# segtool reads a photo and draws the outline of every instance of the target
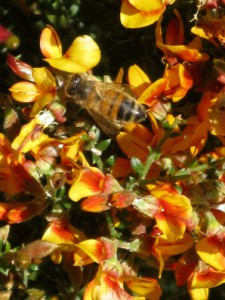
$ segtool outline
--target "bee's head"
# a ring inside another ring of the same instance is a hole
[[[70,77],[70,78],[67,85],[65,87],[65,91],[66,95],[76,101],[76,103],[81,104],[85,102],[88,96],[92,90],[92,86],[91,82],[87,80],[86,74],[75,74]]]
[[[79,85],[82,81],[82,76],[78,74],[75,74],[71,76],[69,80],[67,85],[65,87],[65,91],[67,95],[67,96],[72,97],[76,95],[77,93],[77,91],[79,87]]]

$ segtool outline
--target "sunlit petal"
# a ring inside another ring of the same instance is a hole
[[[42,240],[43,240],[56,244],[73,244],[78,242],[84,239],[85,237],[84,233],[73,226],[69,224],[63,224],[59,223],[50,223],[50,224],[44,233],[43,237],[42,235]]]
[[[156,300],[160,299],[161,295],[162,295],[162,291],[160,287],[158,281],[153,278],[144,277],[140,278],[136,277],[131,277],[129,281],[129,279],[126,279],[126,284],[131,291],[140,296],[143,296],[147,298],[145,299],[152,299]]]
[[[85,36],[80,36],[75,39],[68,50],[66,52],[64,56],[65,57],[80,65],[86,69],[86,71],[93,68],[95,66],[99,63],[100,59],[100,50],[98,46],[94,40],[89,36],[87,35],[83,35]]]
[[[39,95],[39,91],[36,84],[29,82],[23,81],[25,82],[19,82],[10,87],[9,91],[10,91],[13,98],[14,99],[17,101],[27,103],[35,101],[36,96]]]
[[[55,90],[56,82],[55,84],[55,79],[51,72],[46,68],[44,67],[40,68],[34,68],[33,71],[33,76],[37,85],[42,92],[50,91]]]
[[[162,255],[169,256],[175,255],[183,253],[193,246],[194,242],[194,239],[188,234],[184,233],[183,237],[172,241],[171,240],[166,238],[166,236],[162,235],[158,237],[157,248],[160,252]]]
[[[91,196],[90,196],[82,202],[81,207],[82,210],[90,212],[100,212],[105,211],[110,209],[111,208],[107,205],[108,201],[108,195],[105,193],[99,193],[99,194]]]
[[[168,79],[166,78],[163,78],[159,79],[150,85],[142,94],[137,100],[138,102],[143,103],[144,103],[150,106],[155,103],[156,100],[159,95],[165,90],[167,83]]]
[[[43,55],[48,58],[60,58],[62,55],[62,48],[60,40],[56,31],[51,26],[47,26],[49,27],[44,28],[41,34],[40,41],[40,47]]]
[[[102,187],[103,181],[105,177],[99,169],[95,168],[88,169],[86,168],[82,170],[81,171],[78,177],[72,185],[69,191],[69,195],[70,199],[74,201],[78,201],[82,198],[87,197],[92,195],[96,195],[96,194],[101,192],[102,191]]]
[[[133,1],[123,0],[122,3],[120,15],[120,19],[123,26],[127,28],[140,28],[152,24],[159,19],[163,12],[165,8],[165,4],[161,3],[163,2],[159,0],[147,1]]]
[[[174,240],[182,238],[184,234],[185,230],[185,223],[180,220],[175,218],[168,214],[164,213],[158,213],[155,217],[155,218],[157,222],[157,226],[164,234],[169,241],[174,241]]]
[[[225,282],[225,274],[224,272],[220,272],[212,268],[207,268],[202,271],[195,271],[192,276],[189,285],[191,288],[192,289],[200,289],[212,288],[217,286]]]
[[[224,236],[222,235],[218,235],[220,236],[216,236],[206,237],[198,241],[196,245],[196,249],[198,254],[201,258],[203,260],[208,264],[215,268],[216,269],[221,271],[225,271],[225,263],[224,242]]]
[[[136,65],[133,65],[129,67],[128,72],[128,81],[130,85],[132,91],[137,97],[141,95],[144,91],[151,83],[151,81],[146,73]]]
[[[207,300],[209,296],[209,289],[205,288],[195,288],[197,289],[193,289],[189,290],[189,294],[190,294],[192,300]]]
[[[157,42],[156,44],[158,48],[165,52],[166,51],[172,53],[181,59],[181,60],[189,62],[203,62],[209,60],[209,55],[206,53],[202,53],[198,50],[189,46],[180,45],[176,46],[163,44],[158,41]]]
[[[137,157],[142,161],[144,161],[147,157],[149,153],[148,147],[148,143],[144,141],[138,137],[133,135],[133,134],[122,132],[120,132],[118,136],[117,134],[117,141],[120,147],[125,154],[129,157]]]
[[[60,58],[53,58],[43,59],[46,61],[53,67],[60,70],[70,73],[82,73],[87,71],[87,68],[82,65],[78,62],[72,60],[68,58],[62,57]]]
[[[101,273],[101,275],[97,276],[94,280],[90,281],[86,288],[85,289],[84,296],[84,300],[107,300],[111,299],[118,300],[124,299],[122,300],[134,300],[135,298],[130,295],[124,290],[122,286],[122,282],[106,273]],[[142,297],[140,300],[144,300]]]

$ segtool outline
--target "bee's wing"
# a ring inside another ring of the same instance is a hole
[[[129,95],[129,97],[135,98],[134,94],[133,94],[129,85],[127,84],[116,83],[112,82],[107,82],[95,81],[91,83],[93,83],[96,89],[96,90],[101,98],[105,96],[103,95],[108,91],[114,90],[121,93],[125,93],[125,94]]]
[[[103,116],[101,112],[88,108],[88,112],[90,115],[96,122],[105,133],[107,136],[112,137],[116,135],[121,127],[121,125],[114,121],[113,123],[112,120],[108,118]]]

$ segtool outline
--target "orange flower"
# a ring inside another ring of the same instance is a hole
[[[45,231],[43,237],[42,235],[42,240],[57,244],[74,244],[84,239],[85,237],[84,233],[68,223],[69,222],[57,220],[56,221],[52,220],[54,221],[50,223]]]
[[[208,9],[205,15],[201,15],[201,17],[197,19],[196,26],[192,27],[191,32],[203,38],[207,39],[217,46],[219,42],[222,46],[225,42],[225,33],[224,29],[225,23],[225,18],[224,16],[216,17],[213,16],[212,10]]]
[[[168,240],[166,236],[164,235],[156,236],[152,248],[150,248],[150,253],[158,260],[159,264],[159,278],[161,278],[165,263],[164,260],[167,261],[168,257],[184,253],[186,251],[192,247],[194,243],[194,239],[188,234],[184,233],[183,237],[177,239],[173,241]],[[150,245],[146,244],[145,248],[149,247],[149,246]]]
[[[72,184],[72,185],[69,191],[69,195],[70,199],[77,202],[78,201],[83,198],[92,196],[100,194],[100,200],[104,201],[105,198],[101,198],[101,194],[102,192],[104,196],[104,193],[108,194],[118,190],[122,189],[118,183],[112,176],[108,174],[104,175],[98,168],[92,167],[86,167],[80,171],[79,174]],[[93,205],[96,205],[96,201],[100,201],[98,197],[96,197],[94,202],[93,200]]]
[[[95,279],[91,280],[85,289],[84,296],[83,300],[94,300],[107,299],[122,300],[120,299],[127,300],[133,300],[136,298],[127,293],[123,287],[123,283],[122,280],[116,277],[109,273],[105,272],[104,272],[100,267]]]
[[[201,101],[199,102],[198,109],[198,115],[201,120],[206,120],[204,121],[208,123],[208,129],[213,135],[224,136],[225,134],[224,121],[225,115],[224,110],[225,98],[225,94],[222,92],[218,93],[206,91],[203,95]]]
[[[200,268],[194,272],[192,274],[189,280],[188,285],[190,291],[204,289],[212,288],[217,286],[225,282],[225,272],[222,272],[212,268],[208,266],[204,266],[204,264],[201,264],[201,268]],[[200,298],[195,298],[198,299]]]
[[[190,201],[186,196],[176,193],[172,193],[168,191],[167,193],[162,189],[157,187],[154,189],[151,188],[151,196],[147,196],[142,198],[138,198],[134,200],[133,204],[136,209],[146,215],[152,218],[155,218],[156,223],[156,227],[162,232],[169,241],[174,241],[178,239],[183,237],[186,229],[193,229],[192,218],[193,218],[192,211],[192,207]]]
[[[162,18],[157,22],[156,31],[156,38],[157,42],[156,43],[157,47],[163,51],[166,61],[171,65],[177,64],[178,60],[190,62],[200,62],[209,60],[209,55],[205,53],[200,52],[201,45],[201,41],[199,37],[195,37],[187,46],[181,44],[185,41],[182,41],[183,37],[182,30],[180,31],[181,33],[175,41],[174,38],[171,38],[172,30],[170,29],[175,27],[168,24],[170,30],[167,31],[167,35],[165,43],[163,41],[162,36],[162,31],[161,26]],[[174,11],[177,24],[183,29],[183,23],[181,18],[177,10]],[[170,21],[174,23],[174,20]],[[177,36],[174,33],[173,36]]]
[[[55,244],[60,245],[60,248],[55,251],[51,256],[52,260],[56,263],[60,263],[62,259],[62,252],[75,252],[76,250],[75,244],[85,239],[86,237],[84,233],[68,223],[66,220],[62,220],[58,219],[60,220],[52,220],[49,224],[42,237],[42,240]]]
[[[123,276],[122,267],[117,263],[110,262],[99,267],[98,271],[95,277],[87,286],[85,290],[84,296],[84,300],[112,299],[122,299],[126,300],[145,299],[151,299],[159,300],[162,292],[158,283],[155,279],[147,277],[140,278],[133,276]],[[136,296],[132,296],[125,290],[124,286],[127,286]]]
[[[195,300],[202,299],[208,299],[209,288],[215,287],[225,282],[225,272],[223,271],[217,270],[208,265],[203,261],[199,259],[198,255],[191,249],[182,256],[178,261],[176,265],[175,274],[177,285],[180,286],[187,284],[189,293],[191,295],[191,299]]]
[[[31,116],[35,116],[39,112],[49,103],[54,100],[56,93],[56,84],[55,79],[48,69],[44,68],[33,68],[32,73],[33,78],[35,82],[31,82],[25,81],[19,82],[10,87],[9,90],[11,92],[11,96],[17,101],[27,103],[31,102],[35,102],[32,109]]]
[[[175,1],[173,0],[169,0],[165,1],[159,0],[154,0],[150,1],[146,0],[142,1],[134,0],[122,0],[120,18],[122,25],[126,27],[127,28],[139,28],[147,26],[157,21],[163,13],[166,8],[166,5],[171,4]]]
[[[220,232],[216,234],[211,236],[206,237],[198,241],[196,245],[196,251],[203,261],[217,270],[225,272],[225,258],[224,247],[225,233],[221,232]]]
[[[11,168],[11,162],[12,162],[14,158],[13,157],[15,151],[12,149],[11,144],[5,136],[1,133],[0,134],[0,191],[4,192],[11,195],[15,194],[21,191],[23,189],[22,188],[19,184],[15,176],[13,176],[13,171]]]
[[[164,90],[165,92],[167,85],[168,87],[168,78],[160,78],[150,85],[148,87],[138,98],[137,101],[146,105],[150,108],[149,110],[150,112],[156,119],[161,120],[165,119],[166,115],[170,108],[170,103],[166,100],[165,102],[164,97],[165,99]]]
[[[176,153],[182,152],[186,150],[193,156],[196,156],[203,148],[207,140],[208,134],[208,123],[207,121],[201,122],[200,123],[197,117],[193,117],[189,119],[187,119],[187,124],[183,131],[179,132],[179,135],[175,137],[169,138],[168,138],[162,146],[162,152],[169,153],[173,154]]]
[[[175,65],[170,67],[167,65],[164,72],[163,78],[167,78],[168,80],[167,85],[164,92],[163,91],[163,95],[170,99],[174,102],[176,102],[183,98],[186,94],[193,84],[193,80],[190,73],[189,72],[182,64],[179,63]]]
[[[141,296],[146,298],[144,299],[152,299],[159,300],[162,294],[162,291],[156,279],[147,277],[130,277],[126,278],[125,279],[125,285],[133,292],[137,295],[141,297]],[[137,299],[140,299],[138,296]]]
[[[29,191],[32,195],[39,196],[43,195],[43,190],[41,186],[38,181],[37,181],[29,174],[29,170],[27,170],[25,165],[26,161],[24,157],[20,151],[13,149],[13,143],[11,146],[10,143],[4,135],[0,134],[0,143],[1,147],[0,156],[0,190],[10,195],[16,194],[24,190]]]
[[[46,208],[46,204],[45,197],[39,197],[34,200],[30,201],[17,203],[7,202],[0,202],[0,220],[6,222],[10,224],[20,223],[31,219],[35,216],[38,215]]]
[[[81,261],[81,256],[79,250],[80,250],[91,258],[92,262],[96,262],[96,263],[100,264],[107,260],[109,260],[116,256],[117,246],[115,242],[116,241],[112,241],[109,239],[102,237],[97,240],[93,239],[88,239],[77,244],[75,245],[80,249],[75,253],[74,258],[75,264],[73,265],[79,265],[80,266],[84,264],[85,261],[82,257]]]
[[[62,51],[62,47],[61,42],[56,31],[50,26],[47,26],[42,32],[40,40],[40,44],[41,50],[46,59],[43,60],[47,61],[52,67],[71,73],[78,73],[85,72],[97,65],[100,59],[100,51],[98,46],[91,37],[86,35],[77,37],[69,48],[63,56]]]
[[[192,207],[190,203],[189,199],[182,195],[172,195],[168,194],[168,195],[158,199],[159,206],[159,210],[155,217],[158,228],[164,233],[168,240],[172,241],[183,237],[185,231],[187,227],[191,224],[192,220]]]
[[[111,175],[115,178],[121,178],[125,177],[131,173],[132,173],[133,170],[130,163],[130,160],[126,158],[118,157],[117,157],[114,164],[111,169]]]

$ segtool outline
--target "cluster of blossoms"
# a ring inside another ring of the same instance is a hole
[[[34,68],[8,54],[8,65],[23,80],[12,85],[9,90],[15,102],[10,102],[5,114],[4,133],[0,133],[0,189],[2,197],[0,203],[0,220],[7,224],[0,229],[1,238],[6,240],[12,224],[27,222],[36,217],[42,218],[44,229],[39,238],[18,249],[6,258],[18,268],[25,269],[31,264],[39,265],[48,257],[56,264],[61,264],[66,271],[73,286],[72,294],[76,295],[83,289],[83,300],[115,299],[160,299],[162,292],[160,281],[166,270],[174,273],[177,286],[187,286],[191,300],[208,300],[209,289],[225,282],[225,209],[224,205],[225,189],[225,143],[224,108],[225,62],[201,50],[202,38],[209,40],[214,47],[224,46],[224,16],[213,18],[209,11],[213,8],[218,10],[223,1],[205,1],[199,8],[207,13],[198,19],[192,29],[195,38],[185,45],[184,26],[179,11],[175,10],[163,33],[162,24],[167,7],[172,7],[174,0],[168,1],[157,0],[149,1],[123,0],[121,8],[121,23],[128,28],[139,28],[157,22],[155,31],[156,45],[161,51],[165,67],[162,77],[154,81],[137,65],[130,66],[127,73],[127,80],[138,102],[146,106],[147,118],[143,124],[132,123],[125,126],[112,140],[105,136],[94,122],[89,119],[75,104],[68,101],[64,91],[64,82],[68,74],[90,72],[100,61],[100,49],[90,36],[78,36],[63,55],[60,39],[55,30],[49,26],[43,29],[40,40],[41,51],[50,67]],[[204,72],[209,66],[212,70],[205,81]],[[123,71],[118,73],[116,81],[121,83]],[[10,273],[4,276],[10,281],[14,280]],[[200,101],[191,101],[196,95],[200,95]],[[88,224],[88,217],[94,222]]]

